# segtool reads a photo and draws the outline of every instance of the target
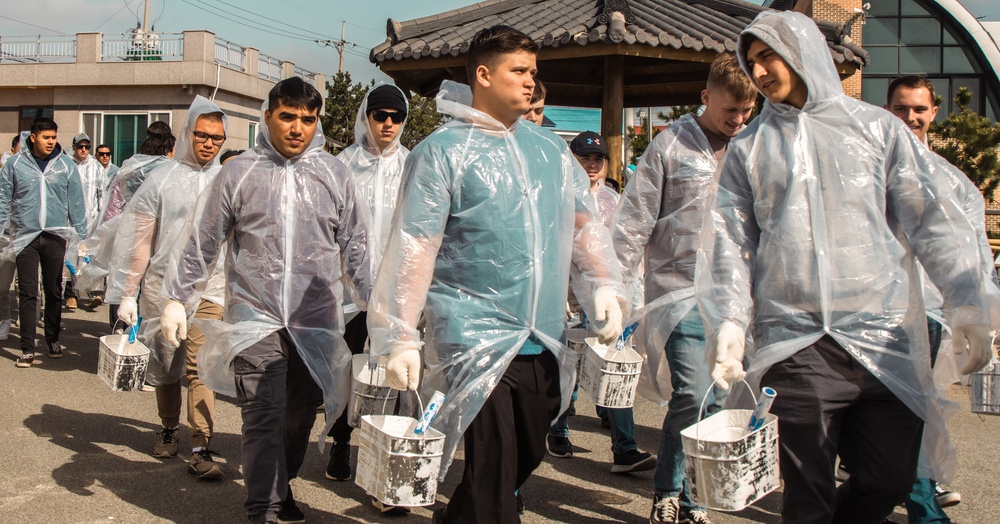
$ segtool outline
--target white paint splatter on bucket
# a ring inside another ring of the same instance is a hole
[[[435,502],[438,475],[440,471],[445,435],[429,427],[422,435],[414,435],[410,429],[416,425],[416,420],[410,417],[383,415],[362,416],[357,469],[355,483],[384,504],[410,507],[431,505]]]
[[[627,408],[633,406],[643,358],[630,346],[618,349],[598,343],[596,338],[587,338],[583,356],[579,380],[580,390],[584,391],[597,406],[616,408]]]
[[[132,391],[139,390],[143,385],[149,358],[149,349],[137,340],[131,344],[127,343],[127,335],[116,335],[100,336],[98,366],[98,376],[114,391]]]

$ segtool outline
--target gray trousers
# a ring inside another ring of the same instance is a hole
[[[245,506],[249,520],[254,524],[276,519],[282,503],[288,494],[288,482],[297,475],[305,456],[311,430],[316,418],[317,404],[322,400],[322,391],[316,384],[286,331],[282,330],[272,334],[238,354],[233,363],[237,394],[237,403],[242,413],[242,463],[247,495]]]

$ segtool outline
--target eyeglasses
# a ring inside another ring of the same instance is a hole
[[[376,110],[371,112],[372,118],[377,122],[382,123],[389,119],[395,124],[401,124],[406,118],[406,113],[398,112],[387,112],[383,110]]]
[[[210,139],[216,145],[222,145],[226,141],[227,137],[224,135],[209,135],[209,134],[197,131],[195,131],[191,134],[193,134],[197,142],[203,143]]]
[[[104,157],[105,156],[111,156],[111,152],[107,152],[99,151],[95,154],[98,156]]]
[[[89,150],[93,147],[92,146],[91,144],[79,144],[74,147],[78,150],[85,149],[85,150]]]

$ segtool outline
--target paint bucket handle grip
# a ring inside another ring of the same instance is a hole
[[[705,405],[709,396],[713,392],[714,386],[714,382],[707,390],[700,405],[697,422],[702,422]],[[754,401],[755,406],[757,403],[757,397],[752,388],[744,378],[740,382],[746,385]],[[696,428],[695,440],[701,443],[700,432],[701,426],[699,424]]]

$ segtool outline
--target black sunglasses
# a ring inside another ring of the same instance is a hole
[[[76,149],[83,149],[90,150],[92,147],[92,145],[88,144],[78,144],[77,146],[76,144]]]
[[[105,152],[99,151],[95,154],[98,156],[109,156],[112,154],[109,152]]]
[[[398,112],[399,111],[390,113],[383,110],[375,110],[371,112],[372,118],[377,122],[381,123],[386,121],[386,119],[391,119],[394,124],[401,124],[406,118],[406,113]]]

